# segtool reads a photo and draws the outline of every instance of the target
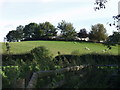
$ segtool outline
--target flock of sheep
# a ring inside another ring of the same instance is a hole
[[[108,51],[110,49],[103,49],[102,51],[103,53]],[[90,48],[86,47],[83,49],[90,51]],[[75,45],[77,42],[74,42]]]
[[[105,49],[103,50],[102,51],[102,52],[106,52],[110,49]],[[86,48],[84,49],[89,51],[91,49],[87,47],[84,47]]]

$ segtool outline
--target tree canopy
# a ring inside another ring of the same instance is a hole
[[[79,39],[80,38],[84,38],[88,37],[88,34],[86,29],[84,27],[82,30],[81,28],[78,34]]]
[[[18,41],[21,40],[37,40],[46,39],[50,39],[52,37],[57,35],[57,28],[54,28],[56,27],[49,22],[44,22],[46,23],[38,23],[40,24],[34,23],[30,23],[27,25],[25,25],[25,27],[21,25],[20,25],[15,29],[17,30],[13,30],[11,31],[6,35],[7,41],[12,42]]]
[[[57,28],[54,28],[56,27],[49,22],[44,22],[46,23],[41,23],[39,26],[39,32],[41,36],[45,39],[49,39],[53,36],[56,36],[57,34]]]
[[[23,30],[25,40],[26,39],[34,38],[35,36],[35,32],[38,28],[38,24],[36,23],[31,23],[27,25],[25,25],[25,28]]]
[[[10,42],[15,41],[13,42],[17,41],[17,32],[14,30],[10,31],[9,32],[6,36],[7,40],[8,41]]]
[[[112,45],[120,44],[120,32],[113,32],[113,34],[108,37],[105,43],[105,44],[109,46]]]
[[[74,40],[77,35],[76,30],[75,32],[75,28],[74,28],[72,23],[69,23],[63,20],[61,21],[63,22],[58,23],[58,27],[57,25],[58,28],[61,32],[62,37],[66,40]]]
[[[103,24],[100,24],[92,25],[91,30],[88,34],[87,31],[85,28],[79,30],[81,31],[78,34],[75,30],[75,28],[74,28],[72,23],[64,21],[63,19],[60,23],[59,21],[57,28],[49,22],[39,23],[40,24],[34,23],[30,23],[24,27],[25,26],[20,25],[15,29],[17,30],[13,30],[11,31],[6,35],[7,41],[12,42],[13,40],[13,42],[21,40],[47,40],[52,39],[52,37],[57,35],[57,31],[58,29],[61,33],[60,34],[60,38],[58,39],[67,40],[65,41],[71,40],[75,40],[76,37],[85,38],[89,36],[90,40],[96,41],[105,40],[106,40],[107,36],[106,31],[106,29],[105,29]]]
[[[97,25],[92,25],[91,27],[91,31],[89,33],[89,38],[94,41],[97,41],[106,40],[107,36],[106,30],[103,24],[95,24]]]

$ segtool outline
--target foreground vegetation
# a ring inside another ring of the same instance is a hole
[[[70,42],[60,41],[25,41],[23,42],[13,42],[9,43],[10,45],[10,53],[13,54],[18,54],[27,53],[34,48],[40,46],[44,46],[48,49],[49,49],[51,53],[55,56],[59,55],[58,54],[59,51],[62,54],[75,54],[75,53],[80,55],[90,53],[96,52],[101,54],[108,53],[116,55],[118,55],[118,45],[116,46],[112,46],[112,49],[106,52],[104,52],[102,51],[106,49],[106,46],[102,45],[104,44],[96,43],[80,42],[72,42],[68,41]],[[6,50],[5,43],[2,43],[3,53],[7,53]],[[86,50],[85,47],[87,47],[91,50]]]
[[[70,72],[58,75],[59,74],[56,74],[52,76],[47,76],[42,78],[38,78],[36,88],[39,88],[47,86],[47,84],[50,84],[51,88],[54,88],[54,83],[55,83],[63,79],[68,82],[66,83],[59,88],[67,88],[117,88],[115,87],[119,88],[119,86],[118,84],[120,80],[120,70],[119,66],[120,64],[119,60],[120,56],[119,55],[101,54],[94,53],[90,54],[80,55],[60,55],[54,58],[51,55],[49,51],[49,50],[44,47],[37,47],[30,51],[29,53],[32,58],[31,57],[27,58],[27,56],[24,62],[23,58],[14,57],[13,59],[12,54],[7,54],[5,58],[3,55],[3,65],[2,69],[3,71],[1,72],[3,79],[3,88],[16,88],[20,83],[25,81],[25,87],[27,86],[30,79],[34,72],[46,70],[55,70],[60,69],[65,67],[74,66],[78,65],[76,66],[87,64],[94,66],[92,69],[92,67],[86,68],[76,72]],[[19,54],[22,56],[20,57],[25,57],[21,55],[23,54]],[[75,54],[76,54],[76,52],[72,53]],[[30,58],[32,59],[30,60],[29,58]],[[13,76],[14,74],[14,78]]]

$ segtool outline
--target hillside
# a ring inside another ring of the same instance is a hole
[[[74,53],[72,54],[76,53],[83,54],[95,52],[99,53],[103,53],[103,50],[107,48],[102,44],[98,43],[94,43],[80,42],[73,42],[57,41],[25,41],[23,42],[11,42],[10,45],[11,49],[10,50],[11,53],[16,54],[24,53],[28,52],[34,48],[40,46],[44,46],[48,48],[53,55],[54,56],[55,56],[58,54],[58,50],[61,54],[69,54]],[[118,46],[113,46],[111,50],[107,51],[107,53],[116,54],[114,55],[118,54]],[[6,44],[2,43],[2,47],[3,51],[2,53],[6,53],[6,52],[5,49],[6,51],[5,45]],[[89,48],[91,50],[86,50],[85,47]]]

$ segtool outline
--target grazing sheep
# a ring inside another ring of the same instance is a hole
[[[103,50],[102,51],[102,52],[106,52],[110,49],[105,49]]]
[[[87,47],[85,47],[86,50],[91,50]]]
[[[77,42],[72,42],[75,44],[77,44]]]
[[[102,50],[102,52],[105,52],[105,50]]]

